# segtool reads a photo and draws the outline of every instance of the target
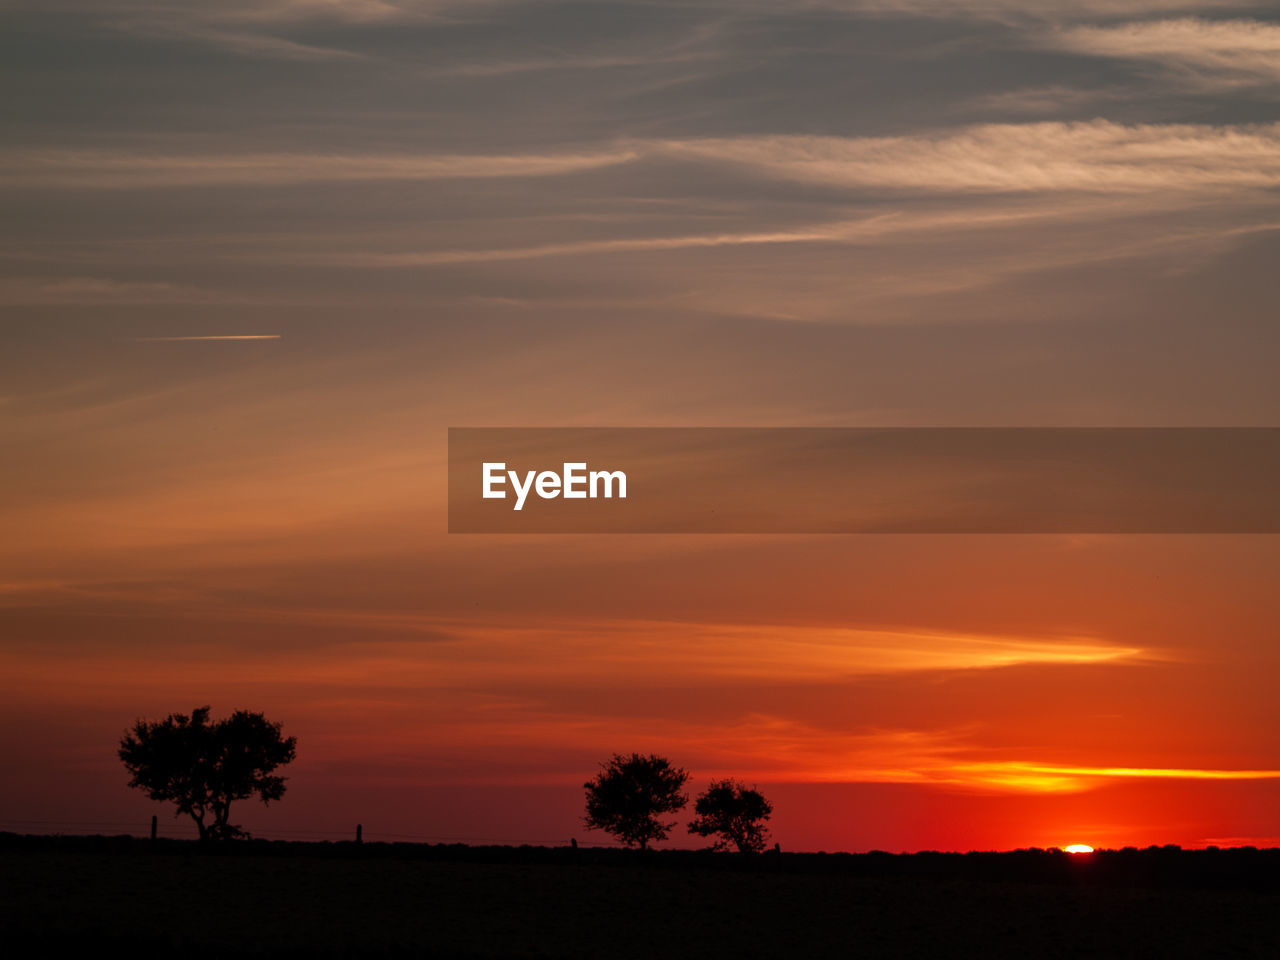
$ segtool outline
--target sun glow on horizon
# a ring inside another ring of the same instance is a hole
[[[1094,852],[1094,848],[1090,845],[1077,843],[1068,845],[1063,848],[1066,853],[1073,854],[1089,854]]]

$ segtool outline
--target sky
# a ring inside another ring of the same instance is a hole
[[[1275,536],[611,535],[470,536],[446,533],[446,429],[461,426],[1275,426],[1280,186],[1280,21],[1271,4],[1185,0],[595,0],[227,0],[0,0],[0,445],[0,828],[64,832],[193,829],[128,787],[114,749],[129,724],[199,707],[261,710],[299,740],[282,802],[233,807],[233,819],[268,837],[432,837],[517,842],[609,841],[582,826],[583,784],[612,753],[658,752],[691,772],[694,793],[721,776],[756,784],[774,801],[773,836],[785,849],[890,850],[1280,843],[1280,701],[1276,701],[1279,545]]]

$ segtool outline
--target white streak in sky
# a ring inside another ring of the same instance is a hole
[[[276,340],[281,339],[282,335],[272,334],[270,335],[224,335],[190,336],[146,337],[132,338],[137,342],[168,342],[191,341],[245,341]]]

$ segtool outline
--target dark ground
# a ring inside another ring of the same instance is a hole
[[[840,855],[766,854],[745,865],[736,855],[665,851],[642,855],[626,851],[370,844],[243,843],[226,852],[204,853],[185,841],[0,836],[0,940],[9,956],[103,953],[116,946],[139,956],[207,957],[286,956],[600,957],[606,958],[737,957],[1280,957],[1280,850],[1179,851],[1171,848],[1104,852],[1082,857],[1039,851],[993,854]]]

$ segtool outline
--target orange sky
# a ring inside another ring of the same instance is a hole
[[[774,836],[788,849],[1012,848],[1017,846],[1272,843],[1280,833],[1280,706],[1277,701],[1280,541],[1270,536],[467,536],[446,534],[446,429],[468,426],[1275,426],[1277,200],[1280,172],[1273,13],[1243,2],[1249,17],[1190,0],[1113,3],[658,3],[324,2],[186,5],[59,0],[8,5],[0,73],[25,95],[6,107],[0,165],[0,450],[0,829],[143,830],[155,806],[129,790],[114,745],[129,723],[198,707],[263,710],[299,740],[284,802],[236,812],[266,836],[420,836],[519,841],[584,839],[582,784],[612,752],[661,752],[692,772],[694,789],[725,775],[758,783],[775,804]]]

